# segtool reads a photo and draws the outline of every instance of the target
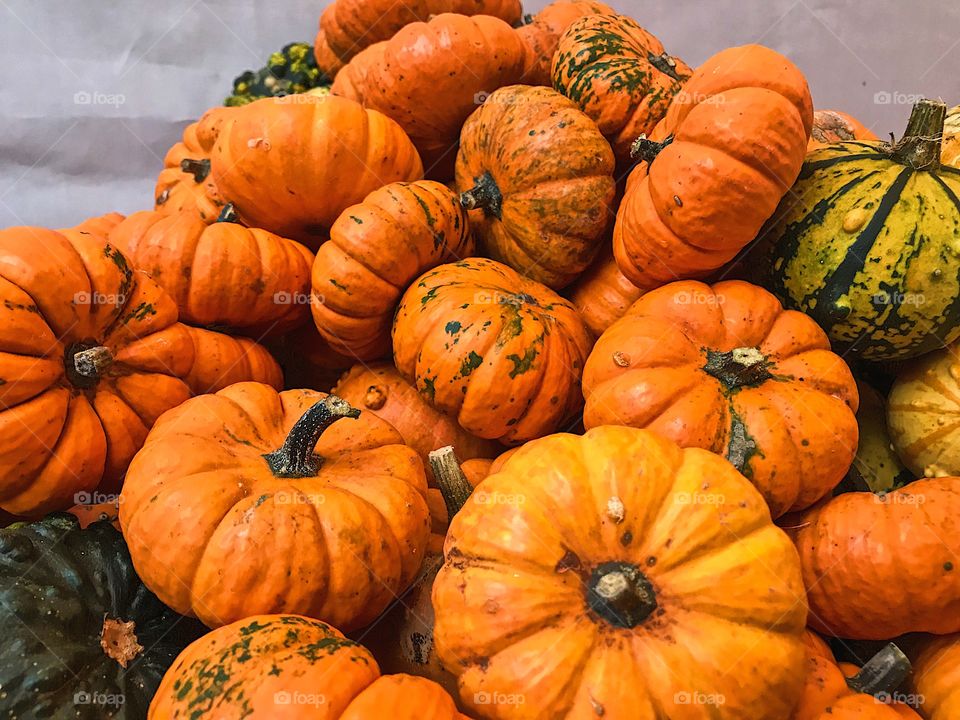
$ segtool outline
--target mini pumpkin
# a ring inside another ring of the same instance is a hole
[[[586,270],[570,291],[570,299],[593,334],[598,337],[611,325],[626,313],[629,307],[644,293],[625,277],[617,265],[610,248],[606,248],[590,267]]]
[[[329,78],[335,78],[339,72],[346,64],[333,51],[326,39],[326,35],[321,26],[316,36],[313,49],[315,60],[319,69]]]
[[[359,204],[346,209],[333,224],[330,239],[318,249],[312,272],[312,313],[317,329],[335,351],[365,360],[382,357],[390,353],[390,330],[396,306],[403,292],[417,276],[437,265],[471,256],[474,246],[469,230],[466,212],[460,205],[456,194],[441,184],[429,180],[410,183],[393,183],[371,193]]]
[[[58,230],[62,234],[68,234],[74,232],[85,233],[93,235],[105,241],[108,237],[110,232],[119,224],[124,221],[125,216],[119,213],[114,212],[89,218],[74,227]]]
[[[955,528],[960,511],[960,477],[919,480],[888,493],[853,492],[841,494],[799,515],[791,531],[798,549],[811,612],[809,622],[812,627],[827,634],[852,639],[885,639],[910,632],[950,633],[960,630],[960,572],[956,566],[960,543]]]
[[[423,168],[415,148],[398,124],[375,110],[365,110],[356,102],[340,97],[303,94],[281,98],[267,98],[231,110],[221,127],[211,155],[211,174],[222,199],[233,204],[239,220],[248,226],[260,228],[304,243],[313,250],[324,240],[331,225],[345,208],[360,201],[373,190],[393,181],[410,181],[422,178]]]
[[[302,616],[261,614],[246,618],[208,633],[185,649],[164,676],[149,711],[148,720],[171,720],[188,716],[224,720],[242,717],[251,720],[278,720],[284,718],[304,720],[367,720],[387,716],[401,720],[470,720],[458,712],[451,697],[433,681],[405,675],[381,675],[371,652],[321,621]]]
[[[629,718],[682,717],[687,705],[708,706],[716,719],[783,720],[801,693],[805,655],[803,633],[806,611],[797,558],[786,535],[773,525],[762,496],[724,460],[701,449],[683,449],[650,431],[606,425],[580,436],[560,434],[533,441],[516,451],[497,472],[483,480],[451,523],[444,548],[445,562],[434,583],[435,643],[441,662],[457,676],[464,708],[491,718]],[[487,693],[524,698],[523,704],[483,704]]]
[[[574,103],[548,87],[509,86],[495,91],[462,127],[455,180],[464,206],[470,209],[470,221],[483,253],[556,290],[570,284],[592,261],[611,222],[615,192],[613,152],[595,125]]]
[[[527,15],[516,31],[527,46],[527,58],[523,81],[527,84],[548,86],[552,85],[551,67],[561,36],[571,23],[585,15],[598,14],[616,14],[612,7],[598,0],[556,0],[546,6],[533,16]]]
[[[671,102],[667,114],[650,135],[637,143],[635,156],[642,161],[632,170],[614,229],[614,252],[621,271],[637,286],[646,290],[679,279],[705,275],[732,260],[757,234],[797,178],[805,156],[813,118],[812,102],[805,77],[788,58],[757,44],[723,50],[702,64]]]
[[[32,523],[22,523],[0,530],[0,613],[7,637],[0,652],[0,711],[5,717],[137,720],[146,717],[147,707],[164,673],[182,649],[203,633],[198,622],[177,615],[158,600],[135,575],[122,535],[108,522],[95,522],[84,530],[75,516],[58,513]]]
[[[182,378],[195,395],[217,392],[235,383],[249,381],[264,383],[278,390],[284,386],[284,378],[280,367],[269,351],[263,346],[248,338],[230,335],[201,328],[182,326],[192,344],[191,363]]]
[[[168,604],[214,628],[260,612],[298,612],[353,628],[368,624],[413,580],[423,559],[429,532],[429,514],[425,500],[426,482],[422,463],[393,427],[371,414],[358,411],[339,398],[308,390],[277,391],[260,383],[240,383],[182,404],[161,417],[129,468],[122,492],[120,521],[139,575]]]
[[[631,166],[631,149],[637,138],[650,133],[667,112],[670,102],[693,72],[683,61],[668,54],[660,41],[629,17],[612,13],[587,15],[573,22],[560,37],[552,63],[552,81],[555,88],[574,101],[599,127],[612,146],[620,166],[625,169]]]
[[[931,477],[960,474],[960,363],[956,355],[957,343],[917,359],[902,370],[890,391],[887,413],[887,422],[895,451],[907,468],[917,476]]]
[[[444,13],[433,17],[427,22],[414,22],[401,29],[381,48],[366,51],[355,57],[333,82],[332,93],[341,94],[341,86],[349,75],[349,87],[345,94],[397,121],[417,148],[429,178],[444,181],[453,177],[457,143],[464,122],[486,95],[500,87],[521,81],[525,70],[526,46],[510,25],[498,18],[485,15],[472,16]],[[358,71],[349,69],[354,63],[365,63],[366,67]]]
[[[808,316],[784,309],[767,290],[741,281],[729,281],[710,286],[694,281],[680,281],[647,293],[598,339],[584,369],[585,428],[614,423],[652,429],[687,447],[702,447],[724,456],[762,491],[774,517],[812,505],[835,487],[848,470],[856,452],[858,394],[852,374],[842,359],[832,353],[826,336]]]
[[[409,287],[399,306],[393,330],[394,359],[399,372],[413,384],[430,405],[456,418],[462,428],[479,437],[514,445],[557,430],[581,408],[580,376],[591,342],[589,332],[571,305],[547,288],[494,261],[476,258],[441,266],[425,274]]]
[[[911,680],[911,688],[918,697],[922,698],[921,711],[927,720],[952,720],[960,714],[960,684],[957,680],[958,672],[960,668],[960,635],[953,634],[944,636],[926,636],[921,638],[913,655],[913,674]]]
[[[300,244],[259,229],[250,229],[225,219],[207,225],[194,210],[175,213],[143,211],[131,215],[111,231],[109,241],[122,250],[136,269],[144,271],[171,295],[177,304],[181,321],[196,325],[225,327],[259,336],[284,333],[309,320],[309,285],[313,254]]]
[[[874,141],[879,139],[876,135],[855,118],[841,111],[825,110],[815,110],[812,129],[808,147],[808,152],[834,143],[859,140]]]

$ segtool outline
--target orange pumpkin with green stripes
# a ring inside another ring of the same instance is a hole
[[[786,305],[807,312],[827,331],[835,346],[870,360],[892,360],[916,356],[937,349],[960,335],[960,170],[940,164],[940,139],[946,110],[942,102],[924,101],[916,106],[904,137],[893,145],[880,142],[848,142],[831,145],[809,154],[793,191],[787,194],[760,244],[769,247],[769,255],[757,261],[757,265],[771,268],[770,287]]]

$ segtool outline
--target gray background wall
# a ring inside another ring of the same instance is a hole
[[[270,52],[293,40],[313,40],[323,0],[172,0],[153,4],[141,0],[0,0],[0,227],[30,223],[58,228],[107,211],[131,212],[151,206],[154,180],[166,149],[177,140],[184,125],[227,95],[233,78],[243,70],[261,66]],[[960,3],[955,0],[877,0],[855,3],[844,0],[606,0],[620,11],[630,14],[662,39],[669,51],[696,65],[723,47],[751,42],[763,43],[791,57],[808,76],[817,108],[846,109],[882,135],[901,131],[914,96],[940,96],[950,104],[960,103]],[[531,0],[526,9],[532,13],[546,0]]]

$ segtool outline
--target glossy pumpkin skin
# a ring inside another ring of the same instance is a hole
[[[859,120],[841,111],[827,110],[815,110],[813,124],[808,146],[809,151],[817,149],[834,143],[859,140],[872,141],[880,140],[877,135],[864,126]]]
[[[608,5],[598,0],[556,0],[547,5],[534,16],[525,16],[523,24],[515,30],[527,47],[526,69],[523,80],[524,84],[552,86],[551,68],[561,35],[573,22],[586,15],[597,14],[607,14],[612,15],[617,12]]]
[[[598,337],[611,325],[626,313],[629,307],[642,296],[643,292],[627,279],[619,269],[610,249],[606,248],[571,289],[569,297],[592,333]]]
[[[537,440],[516,451],[495,474],[484,480],[451,523],[444,549],[446,561],[434,584],[435,642],[442,663],[459,677],[460,695],[466,709],[490,718],[608,718],[612,720],[683,716],[683,700],[695,692],[725,699],[709,709],[717,719],[779,720],[786,717],[800,695],[805,654],[803,634],[806,612],[797,558],[786,536],[773,525],[761,495],[724,461],[700,449],[682,449],[653,432],[610,426],[590,430],[583,436],[560,434]],[[524,704],[478,704],[485,692],[523,696]],[[734,593],[727,578],[736,578]]]
[[[498,18],[512,26],[520,20],[522,11],[519,0],[414,0],[397,4],[388,0],[337,0],[326,7],[320,19],[320,28],[324,37],[324,45],[344,63],[369,46],[378,42],[388,40],[407,25],[419,21],[424,22],[441,13],[454,13],[466,15],[486,15]],[[324,63],[318,55],[318,64],[325,69]]]
[[[107,522],[96,522],[84,530],[74,516],[57,513],[33,523],[19,524],[0,530],[0,610],[7,637],[0,661],[0,680],[5,691],[0,698],[0,712],[7,717],[67,717],[89,720],[104,718],[136,720],[145,716],[151,698],[165,672],[179,652],[203,631],[198,622],[178,616],[152,595],[135,574],[121,534]]]
[[[778,301],[764,289],[741,281],[729,281],[710,286],[694,281],[680,281],[647,293],[598,339],[584,369],[585,428],[614,423],[655,430],[685,447],[702,447],[724,456],[762,492],[774,517],[812,505],[834,488],[848,470],[856,452],[858,431],[855,414],[859,402],[855,381],[843,360],[831,352],[826,336],[805,314],[784,310]]]
[[[158,177],[154,193],[156,210],[166,212],[194,211],[205,222],[213,222],[219,214],[223,204],[210,171],[210,157],[221,125],[231,112],[230,108],[214,107],[209,110],[196,122],[187,126],[181,140],[169,149],[164,159],[164,168]]]
[[[926,720],[951,720],[960,715],[960,646],[960,635],[953,634],[940,637],[932,636],[924,637],[920,642],[915,655],[911,655],[914,670],[911,680],[911,689],[925,700],[920,707]]]
[[[184,381],[195,395],[217,392],[235,383],[251,381],[266,384],[279,391],[284,386],[284,378],[280,366],[265,347],[248,338],[229,335],[201,328],[183,326],[193,346],[190,365],[183,376]]]
[[[358,103],[344,98],[303,94],[282,98],[266,98],[232,110],[220,130],[211,157],[212,177],[224,201],[233,203],[241,222],[303,243],[314,250],[325,238],[330,227],[341,212],[387,182],[420,180],[424,170],[414,147],[399,125],[377,111],[363,109]]]
[[[109,236],[111,243],[120,248],[136,268],[145,272],[171,295],[178,305],[181,321],[195,325],[227,327],[259,336],[286,332],[308,321],[310,271],[314,255],[302,245],[263,230],[247,228],[232,222],[205,223],[195,212],[166,213],[144,211],[133,214],[113,229]]]
[[[898,456],[916,476],[938,477],[960,474],[960,363],[956,357],[957,348],[955,344],[949,347],[918,358],[907,365],[899,375],[890,392],[887,410],[887,422],[894,447]]]
[[[550,88],[512,86],[499,89],[464,123],[457,160],[456,188],[463,193],[460,200],[471,209],[470,222],[483,253],[556,290],[570,284],[592,261],[612,220],[615,191],[613,153],[594,123],[569,100]]]
[[[458,425],[455,419],[431,407],[420,392],[403,378],[390,361],[370,364],[356,364],[341,378],[332,391],[358,409],[371,412],[394,426],[402,436],[405,443],[418,452],[425,464],[430,451],[452,444],[460,460],[495,457],[503,448],[494,442],[475,437]]]
[[[446,13],[431,18],[428,22],[414,22],[399,30],[383,47],[357,56],[350,62],[367,64],[362,70],[347,69],[337,77],[332,88],[333,94],[341,94],[341,87],[346,81],[350,86],[343,94],[394,119],[406,132],[418,150],[428,178],[445,181],[452,177],[460,131],[468,116],[476,110],[480,98],[503,86],[521,82],[525,70],[526,46],[511,26],[498,18],[485,15],[470,16]]]
[[[337,421],[323,431],[315,450],[321,466],[301,468],[290,477],[278,473],[265,456],[281,448],[292,429],[314,404],[330,402],[325,394],[307,390],[276,391],[260,383],[238,383],[214,394],[197,397],[163,416],[129,468],[123,489],[120,519],[139,575],[168,604],[214,628],[258,612],[297,612],[333,621],[348,629],[368,624],[412,581],[421,563],[429,533],[429,516],[425,500],[426,482],[421,460],[392,427],[370,413],[360,413],[358,420]],[[183,577],[194,578],[189,586],[181,582]]]
[[[475,258],[439,267],[423,275],[406,291],[398,309],[393,330],[394,361],[400,373],[413,384],[430,405],[456,418],[462,428],[479,437],[515,445],[558,429],[581,408],[580,376],[592,339],[572,305],[545,287],[492,260]]]
[[[552,66],[552,86],[574,101],[598,126],[613,148],[620,167],[625,169],[631,166],[631,147],[638,137],[649,134],[666,113],[670,102],[693,72],[683,61],[668,54],[660,41],[629,17],[612,13],[587,15],[569,26],[560,38]]]
[[[759,264],[772,269],[770,287],[786,304],[810,314],[828,333],[835,346],[869,360],[900,360],[936,350],[960,336],[960,279],[960,257],[955,234],[960,226],[960,169],[930,164],[921,168],[907,147],[893,151],[887,143],[857,142],[835,144],[810,153],[794,189],[784,200],[762,241],[773,249]],[[933,127],[942,126],[942,116],[933,119]],[[918,134],[929,137],[933,130],[929,127]]]
[[[725,49],[705,62],[672,100],[667,114],[649,138],[657,144],[673,138],[665,148],[650,147],[644,154],[653,161],[639,163],[630,176],[614,229],[614,252],[621,271],[637,286],[646,290],[680,278],[703,276],[730,261],[755,237],[799,175],[812,125],[812,102],[805,78],[795,65],[777,52],[755,45]]]
[[[319,248],[312,270],[313,301],[311,309],[317,330],[336,352],[365,360],[382,357],[391,351],[390,332],[394,313],[402,293],[416,277],[435,266],[473,255],[474,244],[469,231],[467,216],[455,193],[443,185],[429,180],[410,183],[393,183],[373,192],[360,204],[347,208],[333,224],[330,239]]]
[[[811,613],[809,621],[812,628],[830,635],[853,639],[886,639],[910,632],[950,633],[960,630],[960,572],[955,566],[960,543],[956,530],[960,508],[960,478],[922,479],[882,496],[864,492],[844,493],[833,498],[801,515],[791,531],[800,554]]]

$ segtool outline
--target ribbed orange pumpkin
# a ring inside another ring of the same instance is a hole
[[[358,53],[372,44],[390,39],[405,26],[417,21],[425,21],[442,13],[454,13],[466,15],[487,15],[497,17],[511,25],[520,20],[522,11],[520,0],[407,0],[399,3],[392,0],[335,0],[326,7],[320,19],[320,28],[323,33],[324,45],[343,62],[347,62]]]
[[[808,147],[808,151],[838,142],[843,142],[855,140],[865,140],[874,141],[879,139],[876,134],[865,127],[859,120],[841,111],[825,110],[815,110],[813,118],[813,124]]]
[[[339,72],[346,64],[333,51],[326,39],[326,34],[320,26],[314,42],[314,55],[319,69],[330,78],[335,78]]]
[[[390,353],[390,331],[396,306],[403,292],[416,277],[437,265],[473,255],[474,246],[469,230],[466,212],[460,205],[456,194],[443,185],[429,180],[410,183],[393,183],[371,193],[359,204],[346,209],[331,228],[331,238],[319,248],[312,270],[313,301],[311,308],[317,329],[335,351],[367,361]]]
[[[195,398],[161,416],[129,468],[122,492],[120,520],[138,576],[168,605],[196,616],[212,628],[261,612],[300,612],[351,629],[370,623],[413,580],[423,560],[430,528],[423,463],[392,426],[370,413],[360,413],[339,398],[308,390],[277,391],[260,383],[239,383],[213,394]]]
[[[366,109],[346,98],[300,94],[277,98],[266,98],[232,110],[221,127],[211,157],[211,173],[222,199],[233,204],[241,221],[251,227],[260,228],[302,242],[313,250],[325,239],[329,228],[345,208],[360,201],[372,191],[389,182],[420,180],[424,171],[415,148],[398,124],[376,111]]]
[[[801,692],[805,654],[803,631],[806,611],[797,557],[787,537],[773,525],[761,495],[725,461],[700,449],[683,450],[653,432],[609,425],[580,435],[558,434],[528,443],[481,483],[451,523],[444,548],[446,561],[434,584],[435,642],[441,662],[459,678],[460,697],[466,709],[495,719],[710,717],[689,712],[689,708],[717,710],[712,717],[784,720]],[[501,701],[487,705],[484,698],[494,695]]]
[[[761,46],[750,45],[724,50],[706,61],[673,99],[665,119],[655,128],[649,140],[638,142],[636,156],[643,161],[632,171],[614,228],[614,251],[623,275],[644,290],[681,278],[702,276],[728,262],[754,238],[798,176],[805,155],[813,118],[811,96],[804,76],[788,58]]]
[[[510,25],[497,18],[485,15],[470,16],[446,13],[431,18],[428,22],[414,22],[401,29],[381,48],[355,58],[351,63],[363,63],[367,66],[360,72],[345,70],[350,76],[348,89],[345,94],[397,121],[416,146],[429,178],[444,181],[452,178],[459,135],[464,122],[486,95],[498,88],[521,81],[525,68],[526,46]],[[341,74],[330,89],[333,94],[340,94]]]
[[[702,447],[723,455],[761,490],[775,518],[788,511],[809,507],[837,485],[849,468],[857,448],[858,427],[855,416],[859,398],[853,377],[843,360],[831,352],[826,334],[805,314],[784,309],[772,294],[761,288],[741,281],[720,282],[712,287],[695,281],[680,281],[647,293],[600,337],[584,368],[585,427],[619,423],[658,431],[685,447]]]
[[[532,85],[552,86],[551,68],[561,35],[576,20],[586,15],[597,14],[615,14],[615,10],[608,5],[598,0],[556,0],[539,11],[535,16],[524,16],[524,22],[516,31],[524,42],[528,49],[523,82]]]
[[[113,229],[109,236],[110,241],[124,252],[135,268],[145,272],[171,295],[177,304],[182,322],[205,326],[223,326],[260,336],[286,332],[308,321],[310,271],[314,255],[303,246],[263,230],[251,229],[226,221],[206,224],[194,210],[175,213],[143,211],[131,215]]]
[[[910,632],[952,633],[960,630],[960,569],[957,565],[960,542],[960,478],[948,477],[917,481],[882,496],[867,492],[844,493],[816,506],[790,523],[799,552],[810,606],[809,625],[828,634],[853,639],[886,639]]]
[[[599,127],[612,146],[620,168],[627,169],[631,164],[631,151],[634,141],[641,135],[649,134],[666,113],[671,100],[693,72],[683,61],[668,54],[660,41],[631,18],[613,13],[588,15],[573,22],[559,38],[552,66],[552,81],[555,88],[574,101]]]
[[[585,271],[578,282],[571,288],[569,297],[592,333],[598,337],[611,325],[626,313],[629,307],[642,296],[643,292],[627,279],[619,269],[609,247],[605,249],[589,269]]]
[[[429,404],[457,418],[460,425],[472,434],[514,445],[559,429],[582,405],[579,380],[591,340],[589,332],[571,305],[544,286],[524,278],[509,268],[489,259],[470,259],[439,267],[426,273],[407,290],[399,306],[393,330],[394,359],[399,372],[413,383]]]
[[[338,630],[318,620],[296,615],[256,615],[210,632],[184,649],[164,676],[150,707],[148,720],[171,720],[192,717],[207,720],[296,720],[371,720],[389,717],[398,720],[470,720],[458,712],[452,699],[442,688],[426,679],[403,675],[381,675],[375,659],[365,648],[343,636]]]
[[[184,381],[195,395],[216,392],[238,382],[254,381],[266,384],[277,390],[283,389],[284,379],[280,366],[267,349],[249,338],[228,335],[197,327],[183,326],[193,345],[190,366],[183,376]]]
[[[183,134],[182,140],[171,147],[165,156],[163,169],[158,177],[155,189],[155,209],[167,212],[195,211],[207,222],[215,221],[223,204],[210,173],[210,158],[220,127],[227,116],[232,112],[230,108],[214,107],[206,112],[197,122],[188,125]]]
[[[66,235],[73,232],[85,233],[93,235],[105,241],[114,227],[124,221],[125,216],[119,213],[114,212],[89,218],[74,227],[58,230],[59,233]]]
[[[495,91],[463,126],[456,170],[456,185],[465,207],[471,208],[470,221],[483,253],[556,290],[570,284],[592,261],[612,220],[615,191],[613,153],[594,123],[569,100],[548,87],[509,86]]]
[[[910,654],[913,661],[913,673],[911,681],[911,688],[916,695],[924,699],[920,708],[925,718],[929,720],[953,720],[960,716],[960,635],[953,634],[940,637],[925,637],[920,641],[915,654]]]

